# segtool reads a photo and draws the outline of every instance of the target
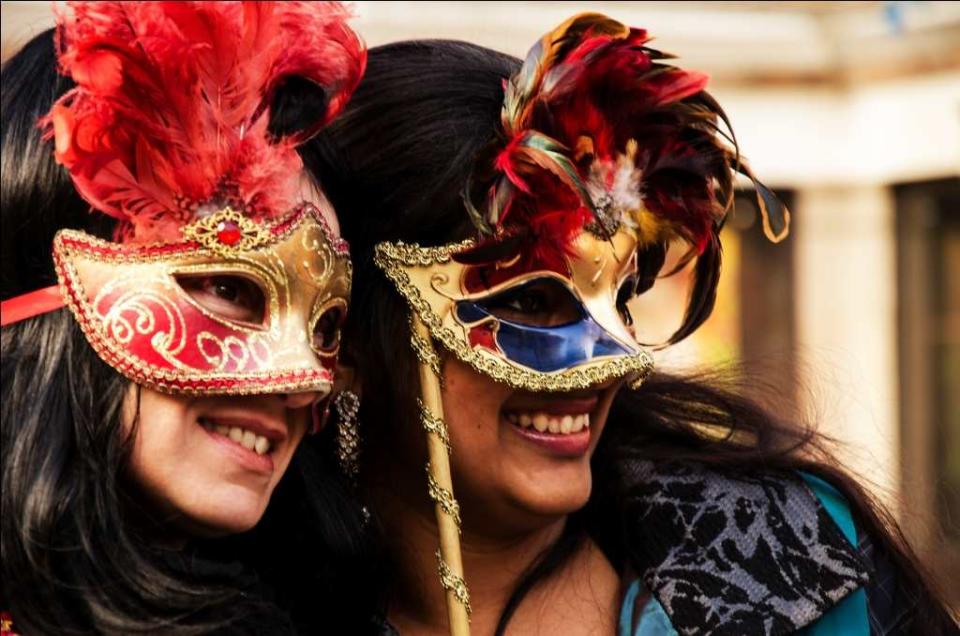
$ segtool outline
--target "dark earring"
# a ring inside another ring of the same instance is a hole
[[[341,468],[346,476],[356,485],[359,467],[360,440],[357,415],[359,410],[360,400],[358,395],[352,391],[346,390],[337,394],[333,401],[338,416],[337,441],[337,453]]]

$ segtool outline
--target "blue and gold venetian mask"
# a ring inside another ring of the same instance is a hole
[[[507,240],[499,249],[469,241],[430,249],[402,243],[383,243],[377,247],[376,260],[430,331],[431,336],[462,361],[479,372],[515,388],[536,391],[560,391],[582,389],[627,376],[640,381],[652,368],[652,357],[635,342],[623,304],[624,292],[635,285],[637,240],[635,232],[624,225],[608,238],[583,228],[557,258],[540,258],[523,251],[522,243],[512,250]]]

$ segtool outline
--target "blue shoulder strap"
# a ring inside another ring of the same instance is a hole
[[[850,594],[813,624],[799,632],[804,636],[870,636],[866,590],[862,587]],[[858,546],[858,538],[850,509],[846,501],[836,488],[812,474],[801,472],[801,476],[806,482],[852,546]]]

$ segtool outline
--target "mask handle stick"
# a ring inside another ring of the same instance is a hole
[[[419,360],[419,372],[422,398],[419,402],[421,420],[427,435],[428,460],[427,469],[428,491],[435,504],[436,519],[438,524],[440,549],[437,554],[440,580],[446,592],[448,615],[451,636],[470,636],[469,617],[471,611],[468,591],[463,576],[463,568],[460,544],[460,515],[459,506],[453,496],[452,483],[449,459],[450,446],[446,426],[442,419],[443,414],[440,379],[440,362],[432,343],[428,330],[418,316],[411,320],[412,344]]]

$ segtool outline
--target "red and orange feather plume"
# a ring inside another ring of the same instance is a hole
[[[337,2],[74,2],[57,19],[60,69],[78,85],[60,99],[42,123],[55,140],[57,160],[67,168],[80,194],[98,210],[118,219],[119,238],[141,242],[179,239],[182,226],[194,219],[197,209],[207,204],[228,204],[260,222],[288,211],[296,202],[301,162],[294,148],[332,119],[343,107],[363,74],[367,55],[360,39],[345,25],[350,13]],[[328,106],[298,133],[277,140],[268,133],[269,108],[277,88],[292,75],[315,83],[325,91]]]
[[[664,246],[677,238],[690,244],[689,258],[698,257],[694,287],[685,322],[672,340],[682,339],[706,318],[712,309],[719,269],[719,229],[732,206],[734,173],[741,172],[753,180],[766,235],[775,242],[787,235],[789,212],[742,162],[725,113],[705,90],[707,75],[663,63],[670,56],[646,46],[650,39],[645,30],[630,28],[599,13],[577,15],[543,37],[530,51],[521,68],[505,83],[500,138],[478,165],[465,190],[466,207],[482,236],[526,236],[522,253],[542,263],[560,263],[573,237],[594,219],[602,230],[609,230],[610,213],[636,230],[641,248],[663,256]],[[483,206],[474,206],[476,184],[492,181]]]
[[[727,145],[718,125],[727,118],[705,91],[707,75],[661,63],[668,56],[646,46],[650,38],[644,30],[631,28],[600,14],[585,14],[572,18],[544,37],[531,50],[520,70],[506,82],[501,124],[504,137],[491,163],[497,178],[481,211],[471,210],[484,233],[534,224],[534,218],[544,212],[568,227],[571,221],[555,215],[556,199],[575,195],[572,214],[586,224],[595,210],[597,186],[613,195],[623,194],[615,186],[627,156],[632,163],[634,188],[649,218],[633,219],[640,228],[641,242],[654,243],[675,238],[686,239],[700,254],[729,208],[733,171],[745,171],[734,146]],[[775,200],[764,187],[760,204],[765,217],[775,213],[774,232],[766,222],[770,239],[779,240],[786,232],[786,209],[767,210]],[[575,234],[569,231],[551,232],[552,236]]]

